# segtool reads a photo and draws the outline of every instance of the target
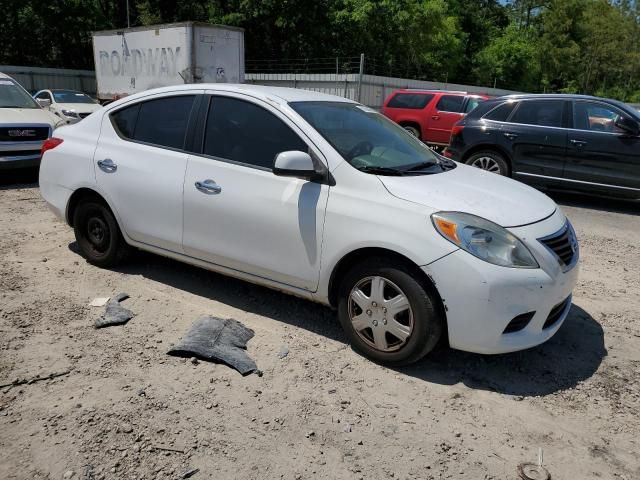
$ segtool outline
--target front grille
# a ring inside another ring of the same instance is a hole
[[[26,125],[22,126],[0,127],[0,142],[14,142],[46,140],[49,135],[49,127],[44,127],[40,126],[36,127]]]
[[[0,158],[5,157],[24,157],[28,156],[39,155],[41,150],[37,149],[39,150],[26,150],[6,151],[0,150]]]
[[[562,229],[548,237],[540,238],[539,241],[555,254],[560,264],[566,267],[571,266],[576,259],[577,261],[578,249],[578,244],[573,229],[567,221]]]
[[[90,112],[88,113],[80,113],[78,114],[80,118],[85,118],[91,114]]]
[[[553,307],[546,320],[543,326],[543,330],[548,328],[552,326],[559,320],[567,305],[571,301],[571,297],[565,298],[565,300]]]
[[[518,315],[512,319],[504,330],[503,334],[507,333],[511,333],[519,331],[525,328],[528,324],[535,314],[535,310],[534,312],[530,312]]]

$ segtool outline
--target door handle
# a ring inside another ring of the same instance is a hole
[[[571,139],[570,142],[573,145],[577,147],[582,147],[586,145],[587,143],[586,141]]]
[[[218,194],[222,192],[222,187],[216,184],[216,182],[210,179],[207,179],[203,181],[196,181],[195,184],[196,189],[203,193],[211,195],[214,194]]]
[[[438,115],[433,115],[431,118],[434,120],[439,120],[440,118],[440,116]]]
[[[107,159],[100,160],[96,163],[100,169],[106,173],[112,173],[116,171],[117,170],[117,166],[111,159],[107,158]]]
[[[510,140],[513,140],[518,137],[518,135],[513,133],[505,132],[503,135]]]

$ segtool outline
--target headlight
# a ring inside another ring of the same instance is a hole
[[[437,230],[443,237],[469,253],[489,263],[501,266],[519,268],[538,268],[539,265],[527,247],[514,235],[504,228],[483,218],[469,214],[457,212],[438,212],[431,216],[433,223]]]
[[[73,118],[79,118],[78,113],[73,110],[62,109],[62,114],[68,117]]]

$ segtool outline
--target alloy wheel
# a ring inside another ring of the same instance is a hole
[[[495,159],[489,156],[482,156],[475,159],[470,165],[474,167],[479,168],[493,173],[502,174],[500,166]]]

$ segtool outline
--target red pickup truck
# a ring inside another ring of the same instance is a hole
[[[403,127],[409,132],[429,145],[443,147],[449,144],[452,129],[454,125],[481,102],[490,98],[490,96],[457,91],[401,89],[394,91],[385,101],[382,110],[383,114]]]

